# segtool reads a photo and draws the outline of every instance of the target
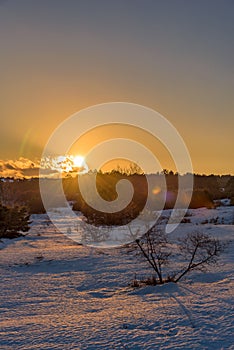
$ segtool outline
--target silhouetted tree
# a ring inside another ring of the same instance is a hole
[[[147,261],[148,265],[154,270],[155,274],[151,280],[152,284],[161,284],[169,282],[177,282],[188,273],[194,270],[204,270],[210,265],[215,264],[217,260],[224,248],[218,239],[211,237],[204,233],[198,232],[190,233],[186,236],[178,240],[177,244],[168,240],[166,234],[161,230],[155,228],[148,231],[144,236],[144,237],[135,241],[143,258]],[[175,272],[173,269],[175,262],[181,261],[183,257],[183,266],[180,270]],[[163,275],[163,270],[167,264],[168,265],[172,266],[171,271],[167,271],[166,279]],[[149,278],[146,283],[149,283]],[[175,248],[176,245],[178,249]]]
[[[27,232],[29,229],[29,216],[27,211],[26,208],[22,207],[8,207],[1,205],[0,206],[0,238],[13,238],[18,237],[23,235],[23,232]]]
[[[143,239],[138,239],[135,241],[141,252],[143,256],[151,267],[152,267],[156,274],[156,281],[158,278],[158,283],[161,284],[165,282],[163,278],[163,273],[162,269],[168,262],[171,252],[169,247],[169,243],[165,234],[162,230],[158,230],[155,233],[153,230],[149,230],[145,235]]]
[[[207,234],[199,232],[189,233],[185,238],[179,240],[179,247],[181,254],[185,257],[188,262],[187,266],[183,270],[178,273],[174,279],[175,282],[177,282],[186,274],[194,270],[202,270],[206,269],[210,265],[216,263],[218,258],[224,247],[218,239],[211,237]]]

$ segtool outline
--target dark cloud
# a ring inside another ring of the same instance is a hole
[[[14,170],[16,169],[12,164],[6,163],[5,165],[5,169]]]
[[[34,168],[30,168],[22,169],[21,172],[24,177],[39,177],[39,168],[33,167]]]

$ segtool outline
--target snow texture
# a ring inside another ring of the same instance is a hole
[[[218,264],[207,273],[195,272],[177,284],[171,283],[160,286],[151,286],[135,289],[128,286],[135,274],[151,273],[145,264],[140,262],[134,254],[129,254],[124,248],[98,249],[81,246],[58,232],[48,220],[46,215],[33,215],[31,228],[28,235],[17,239],[0,241],[0,316],[0,350],[25,349],[139,349],[234,349],[233,298],[234,227],[233,222],[233,207],[226,206],[211,210],[203,209],[191,210],[190,223],[181,223],[174,235],[180,235],[198,228],[217,237],[222,241],[228,242],[227,248],[222,255]],[[214,224],[209,220],[218,217]],[[169,211],[165,211],[164,215],[169,217]]]

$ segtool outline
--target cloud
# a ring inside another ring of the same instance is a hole
[[[11,170],[15,170],[15,167],[12,165],[8,163],[6,163],[5,166],[6,169]]]
[[[32,161],[32,160],[25,158],[21,157],[17,160],[0,160],[0,177],[6,177],[23,178],[38,177],[39,175],[40,161],[36,160],[37,161]]]
[[[52,177],[54,178],[70,174],[70,175],[89,171],[87,165],[76,167],[74,163],[74,157],[70,156],[60,156],[58,157],[48,157],[41,160],[35,160],[33,161],[27,158],[21,157],[16,160],[0,160],[0,178],[5,178],[9,177],[14,178],[26,178],[39,177],[39,171],[42,177]]]

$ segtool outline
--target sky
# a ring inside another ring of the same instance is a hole
[[[234,146],[233,130],[234,126],[234,1],[230,0],[133,0],[101,0],[97,1],[85,0],[0,0],[0,41],[1,45],[0,66],[0,114],[1,118],[0,141],[0,173],[5,174],[10,170],[12,175],[21,168],[34,174],[46,142],[56,127],[71,115],[84,108],[97,104],[118,101],[140,104],[156,110],[171,122],[179,132],[187,146],[192,160],[194,173],[234,174],[233,150]],[[116,130],[109,128],[85,135],[77,152],[84,155],[93,140],[102,140],[119,136]],[[159,146],[155,146],[160,155],[163,168],[173,168],[173,164],[165,153]],[[136,137],[136,133],[132,130],[128,136]]]

